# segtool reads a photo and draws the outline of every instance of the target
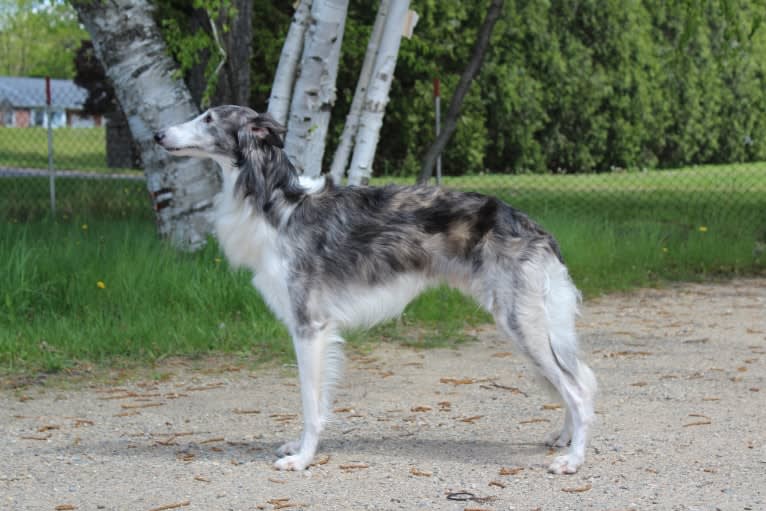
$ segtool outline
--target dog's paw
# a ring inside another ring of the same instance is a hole
[[[548,468],[548,471],[555,474],[574,474],[582,464],[584,460],[580,457],[570,454],[565,454],[567,455],[558,456]]]
[[[284,444],[277,449],[276,453],[280,458],[286,456],[293,455],[299,452],[301,443],[300,444],[300,440],[293,440],[295,441],[290,441]]]
[[[571,439],[571,432],[567,429],[563,429],[552,432],[546,436],[544,441],[545,445],[553,447],[565,447],[570,443]]]
[[[298,471],[303,470],[312,462],[312,457],[305,457],[298,454],[294,455],[286,456],[277,460],[273,466],[278,470],[289,470]]]

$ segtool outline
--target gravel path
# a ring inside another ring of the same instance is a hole
[[[538,386],[527,365],[490,327],[474,332],[479,340],[455,349],[416,350],[384,345],[367,354],[352,353],[336,402],[336,420],[325,434],[316,465],[301,474],[273,471],[274,449],[299,433],[299,398],[294,368],[273,367],[251,372],[235,367],[195,371],[190,361],[171,363],[156,371],[159,378],[116,384],[107,379],[97,384],[61,384],[0,391],[0,510],[273,510],[562,510],[567,509],[766,510],[766,279],[748,279],[719,284],[694,284],[606,297],[586,302],[580,324],[583,349],[600,382],[596,427],[585,466],[574,476],[552,476],[545,471],[554,454],[541,443],[545,434],[560,423],[562,412]]]

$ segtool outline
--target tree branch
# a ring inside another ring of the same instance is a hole
[[[468,91],[473,80],[481,67],[494,26],[502,11],[504,0],[493,0],[479,32],[477,40],[473,48],[471,58],[468,65],[461,76],[460,80],[452,97],[441,133],[433,143],[424,157],[420,173],[417,180],[419,184],[426,183],[431,177],[437,157],[441,154],[456,128],[458,119],[464,98]]]

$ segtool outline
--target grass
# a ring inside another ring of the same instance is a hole
[[[55,167],[59,169],[68,169],[86,171],[106,171],[105,134],[105,127],[95,128],[60,128],[52,130]],[[47,129],[42,127],[18,128],[0,127],[0,166],[44,169],[48,169],[48,152]]]
[[[42,371],[54,372],[84,364],[105,366],[147,364],[175,355],[191,357],[223,352],[253,360],[288,360],[292,356],[287,334],[251,287],[248,273],[230,270],[213,241],[199,254],[179,254],[156,240],[148,205],[135,206],[134,195],[143,195],[143,190],[126,188],[124,182],[80,183],[82,190],[72,189],[71,212],[62,212],[57,220],[36,220],[24,223],[21,210],[14,210],[9,196],[16,194],[23,205],[22,187],[32,182],[25,179],[0,180],[0,210],[10,221],[0,225],[0,372],[18,374]],[[762,272],[766,266],[766,173],[755,166],[689,169],[665,173],[630,173],[595,176],[518,176],[495,182],[493,177],[451,179],[449,185],[497,194],[530,213],[558,238],[574,279],[586,296],[665,282]],[[364,334],[351,333],[350,342],[360,345],[371,340],[390,339],[417,346],[443,345],[466,340],[466,327],[490,320],[474,303],[455,292],[437,288],[410,305],[401,319]],[[89,221],[72,220],[87,204]],[[39,200],[44,201],[48,188],[42,187]]]

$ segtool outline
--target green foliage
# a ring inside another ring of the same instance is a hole
[[[88,34],[80,26],[75,12],[67,3],[51,0],[0,0],[0,75],[63,78],[72,78],[74,74],[74,55],[82,40],[88,38]]]
[[[756,161],[766,158],[766,31],[763,25],[765,0],[707,0],[699,3],[686,0],[560,0],[509,0],[495,30],[485,63],[465,102],[458,129],[444,156],[444,174],[453,175],[486,171],[515,173],[608,171],[614,168],[664,168],[688,164]],[[464,68],[489,0],[470,3],[457,0],[414,0],[411,7],[421,15],[412,40],[403,39],[375,165],[378,175],[413,175],[434,135],[432,78],[441,77],[443,111]],[[372,0],[353,0],[344,45],[344,59],[338,81],[339,98],[332,131],[337,137],[353,92],[377,3]],[[332,140],[325,159],[332,157]]]
[[[223,58],[220,54],[219,44],[222,40],[216,41],[212,29],[212,24],[220,25],[222,20],[228,20],[236,15],[236,9],[229,0],[193,0],[190,5],[186,3],[177,6],[172,0],[157,1],[159,9],[157,15],[164,39],[170,52],[179,65],[178,73],[179,77],[201,63],[204,57],[211,56],[206,63],[204,75],[206,79],[206,85],[202,96],[201,103],[204,108],[208,105],[217,85],[218,79],[216,71]],[[208,23],[206,27],[199,26],[195,29],[189,29],[189,9],[205,12]],[[224,22],[221,32],[228,32],[229,28]]]

